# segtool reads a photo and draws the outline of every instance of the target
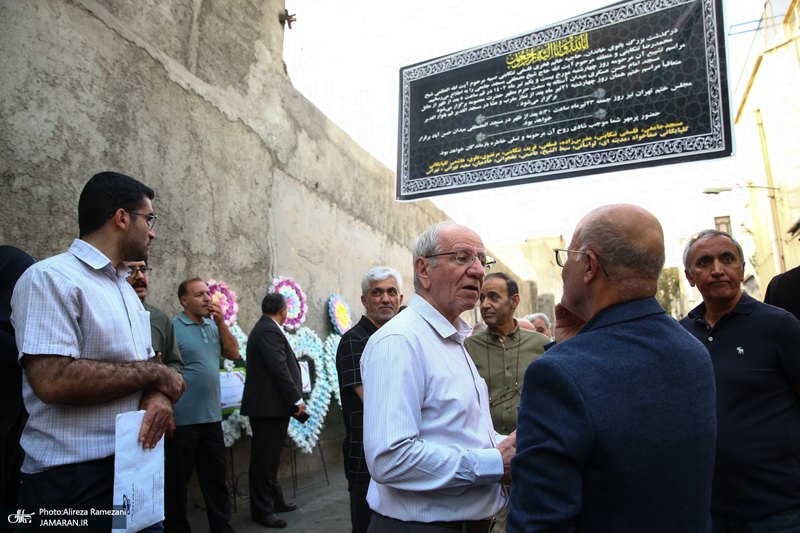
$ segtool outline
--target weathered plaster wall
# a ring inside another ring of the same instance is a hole
[[[77,233],[77,199],[87,179],[99,171],[114,170],[129,174],[156,189],[154,208],[159,216],[149,260],[154,268],[149,301],[173,316],[181,310],[175,294],[178,283],[191,275],[227,281],[239,295],[239,324],[248,333],[260,314],[260,302],[274,276],[291,276],[299,282],[309,297],[308,325],[324,339],[330,331],[326,301],[333,292],[340,292],[351,305],[355,319],[361,316],[360,281],[366,269],[389,263],[404,275],[406,300],[412,295],[411,247],[414,239],[426,226],[447,217],[428,201],[399,204],[393,201],[393,172],[375,160],[293,88],[282,60],[283,29],[277,18],[284,8],[283,0],[0,0],[0,178],[3,188],[3,214],[0,218],[0,243],[20,247],[39,260],[66,250]],[[322,439],[330,441],[326,454],[340,460],[341,413],[334,404]],[[237,444],[237,470],[246,469],[248,450]],[[530,296],[520,307],[530,310]]]

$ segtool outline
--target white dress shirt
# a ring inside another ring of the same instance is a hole
[[[12,299],[12,323],[15,329],[19,355],[57,355],[75,358],[113,362],[129,362],[147,359],[152,356],[149,315],[127,280],[128,268],[123,265],[117,271],[103,253],[83,240],[75,239],[68,252],[34,264],[22,276],[15,287]],[[23,394],[25,406],[30,416],[21,436],[21,444],[26,454],[21,470],[27,474],[37,473],[59,465],[84,462],[104,458],[114,454],[116,419],[117,414],[138,410],[142,391],[113,400],[93,405],[45,404],[35,394],[23,371]]]
[[[504,473],[501,453],[496,448],[497,437],[489,413],[487,388],[463,346],[463,341],[472,328],[459,318],[455,327],[418,294],[408,307],[370,337],[361,360],[362,379],[364,387],[364,450],[371,478],[367,501],[373,510],[385,516],[401,520],[422,522],[483,520],[495,516],[507,503],[506,491],[498,482]]]

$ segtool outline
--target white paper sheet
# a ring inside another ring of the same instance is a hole
[[[299,361],[300,371],[301,369],[301,375],[302,393],[309,393],[312,391],[309,364],[307,361]]]
[[[220,371],[220,379],[222,410],[240,408],[242,403],[245,379],[245,371],[235,369],[232,371]]]
[[[127,528],[113,531],[136,532],[164,519],[164,436],[157,444],[155,449],[144,449],[138,438],[145,411],[118,414],[116,421],[116,447],[115,456],[114,505],[124,505],[127,513]]]

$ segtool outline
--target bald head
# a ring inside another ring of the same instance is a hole
[[[657,282],[665,261],[664,235],[660,223],[650,212],[638,206],[626,204],[617,204],[599,207],[587,214],[579,223],[574,236],[582,250],[590,249],[600,256],[612,279],[638,292],[643,288],[645,293],[642,297],[654,295],[657,288]]]

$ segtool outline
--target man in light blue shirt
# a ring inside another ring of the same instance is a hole
[[[165,530],[171,532],[191,531],[186,515],[187,497],[187,485],[195,466],[206,506],[211,533],[233,533],[229,523],[231,517],[225,480],[226,472],[225,449],[222,429],[221,394],[219,377],[220,356],[233,360],[239,358],[238,343],[224,322],[221,307],[212,301],[208,287],[200,278],[192,278],[180,283],[178,295],[184,311],[173,319],[178,346],[185,365],[184,376],[188,390],[174,407],[175,427],[174,436],[165,441]]]
[[[82,190],[78,206],[80,235],[71,245],[68,252],[37,263],[27,270],[16,286],[12,300],[12,317],[23,375],[23,397],[30,416],[20,442],[26,453],[22,468],[20,502],[31,508],[91,507],[109,510],[112,505],[116,415],[144,408],[147,412],[139,436],[145,448],[155,447],[172,419],[172,403],[178,400],[185,386],[180,374],[159,362],[151,349],[149,317],[126,279],[130,270],[122,262],[144,260],[154,235],[153,190],[132,178],[110,171],[94,175]]]
[[[367,463],[372,478],[367,499],[374,512],[368,532],[373,533],[416,532],[446,533],[450,531],[488,532],[495,515],[506,505],[508,498],[502,483],[510,483],[509,461],[515,452],[515,434],[503,439],[494,431],[489,409],[487,388],[462,344],[472,329],[458,315],[475,307],[483,283],[484,269],[495,262],[486,255],[480,236],[468,229],[448,221],[430,226],[418,239],[414,249],[414,283],[416,294],[407,308],[370,337],[361,360],[362,378],[364,389],[364,446]]]

